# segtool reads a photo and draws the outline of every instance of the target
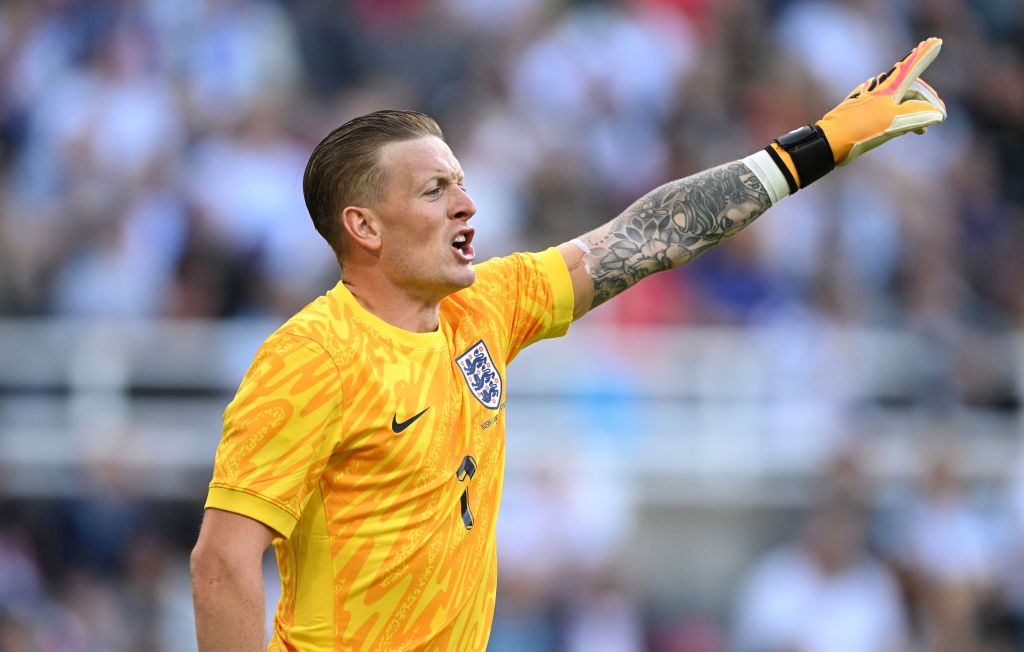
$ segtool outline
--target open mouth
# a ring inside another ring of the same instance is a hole
[[[471,244],[474,234],[474,229],[469,228],[460,231],[452,240],[451,245],[458,258],[463,261],[470,262],[475,258],[475,251]]]

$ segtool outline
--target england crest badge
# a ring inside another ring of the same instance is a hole
[[[461,371],[473,395],[486,407],[490,409],[497,409],[500,403],[502,388],[502,379],[495,366],[485,343],[481,339],[457,358],[456,363]]]

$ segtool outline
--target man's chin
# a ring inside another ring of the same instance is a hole
[[[459,272],[459,290],[468,288],[476,281],[476,270],[471,264]]]
[[[476,279],[476,270],[470,265],[459,270],[450,280],[449,295],[463,290],[472,286]]]

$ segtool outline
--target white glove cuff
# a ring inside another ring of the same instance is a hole
[[[790,194],[789,186],[783,174],[767,152],[761,150],[742,159],[742,161],[759,180],[769,196],[772,205]]]

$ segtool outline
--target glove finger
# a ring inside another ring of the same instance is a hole
[[[881,84],[896,70],[896,66],[893,66],[887,71],[865,81],[867,91],[873,91]]]
[[[945,113],[929,102],[917,100],[908,100],[898,106],[898,112],[889,125],[885,130],[885,134],[900,134],[930,126],[944,121],[946,117]]]
[[[917,79],[911,86],[911,90],[918,90],[925,100],[928,101],[941,108],[944,113],[946,112],[946,108],[944,102],[939,95],[937,91],[922,79]]]
[[[869,79],[855,87],[848,95],[844,100],[852,100],[857,98],[869,90],[868,87],[875,78],[869,78]]]
[[[931,37],[920,43],[902,60],[896,63],[892,70],[882,75],[874,92],[879,95],[892,95],[897,103],[901,102],[904,95],[913,83],[938,55],[943,41],[936,37]]]
[[[911,101],[923,102],[929,104],[945,116],[946,112],[945,105],[932,88],[920,82],[915,82],[908,90],[904,96],[904,100],[901,104],[901,106]]]

